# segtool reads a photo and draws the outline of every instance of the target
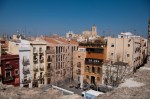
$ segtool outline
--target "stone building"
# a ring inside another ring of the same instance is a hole
[[[46,65],[46,52],[45,54],[46,48],[46,42],[40,39],[37,39],[33,41],[30,41],[30,51],[31,49],[30,54],[30,64],[31,68],[30,66],[32,84],[34,84],[31,86],[35,87],[39,87],[44,84],[46,84],[45,80],[46,78],[45,79]]]
[[[81,88],[83,87],[83,83],[87,83],[93,85],[91,84],[95,85],[99,85],[102,84],[102,67],[104,60],[105,62],[106,55],[106,51],[107,49],[106,44],[102,44],[98,43],[100,44],[92,43],[80,43],[79,46],[78,51],[74,51],[74,57],[73,61],[74,59],[73,66],[74,66],[73,69],[73,74],[74,80],[81,84]]]
[[[60,38],[55,38],[45,37],[44,40],[47,41],[47,50],[46,48],[47,57],[46,55],[47,61],[46,63],[47,69],[46,73],[47,81],[46,81],[48,84],[53,83],[58,84],[62,83],[66,80],[70,80],[72,79],[72,75],[73,59],[73,51],[76,50],[77,50],[78,43],[74,41],[70,40],[70,41]]]

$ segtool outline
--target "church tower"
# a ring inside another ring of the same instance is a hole
[[[92,36],[97,36],[97,30],[95,25],[93,26],[92,27]]]

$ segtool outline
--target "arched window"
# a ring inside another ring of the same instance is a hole
[[[92,73],[95,73],[95,68],[96,67],[92,66]]]
[[[98,66],[97,73],[100,74],[100,68]]]
[[[86,72],[89,72],[90,70],[89,66],[86,66]]]

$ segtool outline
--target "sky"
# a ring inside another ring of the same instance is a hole
[[[150,17],[150,0],[0,0],[0,34],[6,33],[10,35],[17,33],[18,30],[20,33],[24,33],[28,36],[48,35],[46,36],[48,36],[54,33],[63,36],[65,36],[68,31],[72,31],[75,33],[80,34],[85,30],[91,30],[92,25],[96,25],[98,34],[102,36],[106,36],[110,35],[112,36],[116,36],[121,32],[131,32],[136,35],[144,36],[146,37],[147,36],[148,26],[148,20]]]

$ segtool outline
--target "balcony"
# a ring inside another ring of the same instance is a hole
[[[23,59],[22,64],[25,66],[30,64],[29,59]]]
[[[14,80],[14,78],[10,76],[6,77],[5,76],[4,81],[10,81]]]
[[[5,69],[8,70],[14,69],[11,67],[13,66],[8,65],[6,65]]]
[[[28,67],[23,67],[23,74],[25,75],[30,74],[30,71]]]
[[[78,69],[79,68],[81,68],[81,63],[79,61],[77,64]]]
[[[33,50],[33,54],[36,55],[38,55],[38,51],[37,50]]]
[[[81,70],[79,68],[77,71],[76,69],[76,74],[81,75]]]
[[[101,59],[94,59],[86,58],[85,60],[85,64],[88,65],[102,65],[103,64],[103,60]]]
[[[41,64],[40,66],[40,70],[43,71],[44,69],[44,65]]]
[[[48,62],[52,62],[52,58],[48,58],[47,61]]]
[[[44,80],[44,77],[40,76],[39,75],[38,80]]]
[[[22,84],[26,84],[31,83],[31,80],[29,79],[27,80],[22,80]]]
[[[33,58],[33,62],[36,63],[38,62],[38,59],[37,58]]]
[[[38,72],[38,66],[34,65],[33,67],[33,71],[36,72]]]
[[[49,50],[46,50],[46,54],[54,54],[55,52],[55,51],[51,49],[47,49]]]
[[[44,52],[41,48],[39,51],[39,54],[44,54]]]
[[[52,75],[52,73],[47,72],[47,74],[46,72],[44,76],[47,77],[51,77]]]
[[[44,62],[44,57],[42,57],[38,60],[42,63]]]

